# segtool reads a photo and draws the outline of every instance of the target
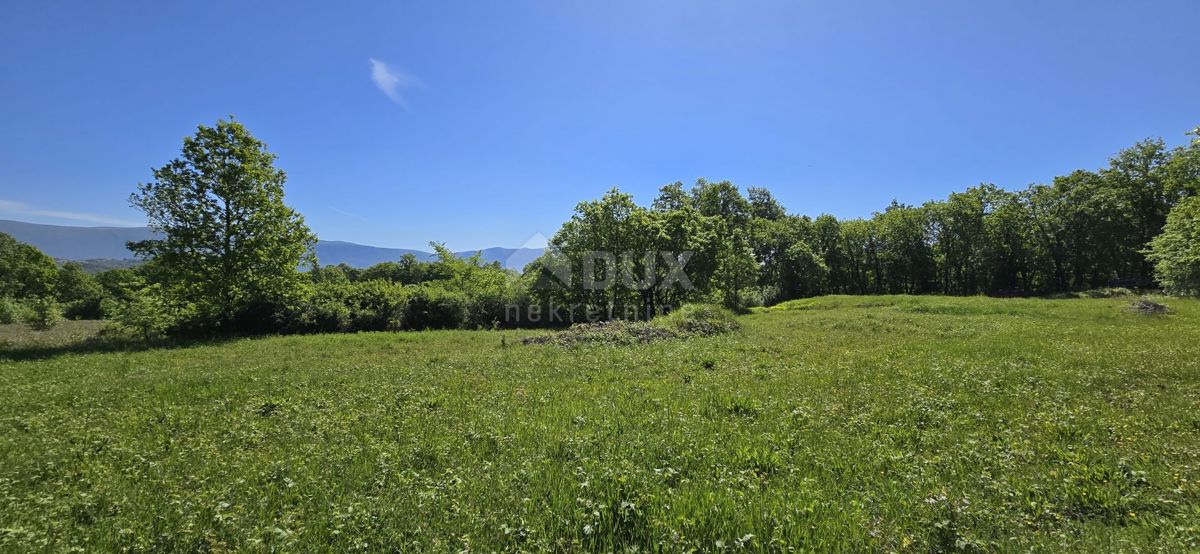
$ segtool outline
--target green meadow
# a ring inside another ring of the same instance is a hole
[[[442,331],[284,336],[135,351],[90,351],[84,346],[35,347],[10,340],[0,362],[0,551],[739,551],[1196,550],[1200,540],[1200,301],[1169,299],[1170,316],[1129,312],[1129,298],[1055,300],[885,296],[834,297],[794,301],[739,317],[741,328],[728,334],[631,345],[522,344],[521,338],[550,331]]]

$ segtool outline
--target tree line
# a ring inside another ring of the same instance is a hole
[[[731,307],[774,303],[794,298],[826,294],[929,294],[1027,296],[1086,290],[1101,287],[1167,288],[1181,294],[1197,293],[1200,244],[1196,223],[1200,185],[1200,128],[1188,145],[1169,149],[1161,139],[1144,140],[1115,154],[1102,170],[1080,170],[1015,192],[985,183],[918,206],[893,202],[868,218],[840,219],[827,214],[814,218],[789,213],[767,189],[750,187],[744,195],[733,183],[700,180],[690,189],[678,182],[664,186],[649,207],[638,206],[629,195],[614,189],[599,200],[584,202],[551,241],[551,250],[532,268],[549,274],[556,265],[570,265],[575,275],[588,272],[582,266],[589,251],[693,251],[687,270],[697,288],[691,291],[633,290],[620,284],[600,291],[571,286],[552,288],[542,295],[578,303],[597,303],[619,308],[632,304],[672,303],[702,299],[718,299]],[[637,258],[616,261],[617,271],[644,272]]]
[[[474,257],[461,259],[435,242],[436,260],[424,263],[411,256],[363,269],[320,265],[312,250],[316,237],[284,199],[285,173],[275,166],[275,156],[239,122],[222,120],[185,139],[180,157],[153,171],[153,181],[139,185],[130,199],[161,238],[128,245],[146,263],[90,276],[71,263],[61,267],[33,248],[0,235],[0,299],[0,320],[23,305],[27,314],[59,311],[70,317],[106,317],[121,331],[144,337],[239,332],[309,332],[539,325],[556,322],[548,313],[567,307],[574,319],[586,310],[588,317],[648,319],[685,303],[714,302],[738,309],[820,294],[931,294],[1023,296],[1065,293],[1103,287],[1165,288],[1179,294],[1200,294],[1200,129],[1186,145],[1169,149],[1161,139],[1144,140],[1115,154],[1102,169],[1077,171],[1015,192],[985,183],[918,206],[894,201],[870,217],[850,219],[790,214],[767,189],[701,180],[689,187],[680,182],[665,185],[648,206],[638,205],[630,195],[615,188],[596,200],[582,202],[551,240],[546,253],[519,273]]]

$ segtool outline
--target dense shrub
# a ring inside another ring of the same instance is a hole
[[[19,299],[39,297],[53,293],[58,270],[53,260],[35,247],[17,241],[5,233],[0,233],[0,295]]]
[[[104,295],[104,290],[96,278],[86,273],[78,263],[68,262],[59,268],[57,282],[55,286],[55,293],[58,300],[63,306],[64,315],[69,319],[99,319],[103,317],[102,302]]]
[[[158,286],[149,286],[135,292],[131,292],[126,300],[110,300],[105,303],[105,311],[111,318],[105,329],[106,335],[132,337],[145,340],[158,340],[164,338],[170,334],[194,325],[192,321],[195,311],[192,306],[172,304]]]
[[[1194,196],[1176,204],[1168,215],[1166,224],[1161,233],[1151,241],[1147,253],[1147,259],[1155,264],[1155,276],[1169,292],[1184,295],[1200,295],[1200,196]]]
[[[101,319],[105,316],[102,307],[103,296],[97,295],[92,297],[74,300],[63,304],[63,315],[68,319]]]
[[[143,289],[146,285],[145,279],[137,270],[128,268],[119,268],[101,272],[93,276],[101,288],[104,299],[122,302],[129,301]],[[106,316],[112,315],[105,313]]]
[[[340,331],[371,331],[398,330],[403,328],[406,307],[410,293],[404,285],[380,280],[360,282],[318,282],[304,301],[300,311],[299,330],[327,332]]]
[[[33,329],[41,331],[48,330],[57,325],[62,319],[62,308],[53,298],[47,297],[43,297],[32,300],[29,304],[23,316],[23,321]]]
[[[643,343],[693,336],[712,336],[732,331],[738,328],[736,316],[727,308],[706,304],[689,304],[671,313],[657,318],[649,322],[619,320],[576,324],[563,331],[523,339],[524,344],[554,344],[566,346],[589,343],[599,343],[623,345]]]
[[[0,297],[0,324],[11,324],[21,319],[22,307],[16,300],[6,297]]]
[[[352,314],[349,306],[335,299],[323,298],[305,302],[299,314],[299,325],[305,330],[320,332],[336,332],[349,330],[352,319]]]
[[[378,279],[365,281],[321,280],[312,283],[299,305],[283,314],[275,330],[285,332],[349,332],[491,327],[504,321],[506,304],[512,296],[504,286],[478,288],[473,282],[431,281],[417,285],[406,285],[400,282]]]
[[[469,301],[468,297],[462,292],[446,290],[439,287],[429,286],[411,287],[414,292],[409,300],[405,316],[405,327],[411,329],[435,329],[456,328],[464,325]]]
[[[723,307],[710,304],[687,304],[668,314],[655,319],[655,323],[669,329],[676,330],[686,334],[703,335],[716,335],[737,329],[738,325],[735,314],[731,311]]]
[[[299,318],[297,302],[291,302],[287,299],[281,297],[269,298],[263,297],[248,301],[238,308],[234,313],[226,328],[215,328],[211,325],[211,321],[198,323],[204,323],[195,330],[205,331],[210,329],[235,334],[259,334],[287,332]],[[223,321],[220,325],[227,325]]]

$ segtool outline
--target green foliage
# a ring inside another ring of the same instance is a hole
[[[11,324],[21,319],[23,310],[21,304],[12,298],[8,297],[0,297],[0,324]]]
[[[1177,204],[1171,211],[1161,234],[1154,238],[1150,243],[1147,257],[1155,266],[1155,277],[1171,292],[1184,295],[1200,295],[1200,196],[1194,196]]]
[[[0,233],[0,292],[0,296],[22,299],[41,297],[52,293],[56,278],[57,268],[53,260],[34,247],[17,241],[7,234]]]
[[[752,207],[730,182],[710,183],[701,179],[689,192],[678,183],[664,187],[650,210],[635,205],[631,196],[613,188],[601,199],[578,204],[574,215],[553,238],[547,254],[525,271],[533,273],[531,295],[543,302],[555,302],[598,311],[610,318],[649,318],[671,306],[690,301],[716,297],[736,307],[742,303],[741,292],[755,284],[757,271],[747,227]],[[684,280],[675,278],[682,262]],[[765,203],[767,197],[759,193],[758,200]]]
[[[411,291],[399,284],[376,280],[354,283],[325,282],[315,285],[312,292],[302,305],[301,323],[304,330],[325,332],[342,331],[377,331],[402,329]]]
[[[729,181],[667,184],[647,209],[615,188],[597,200],[583,202],[555,235],[545,255],[519,275],[475,257],[460,258],[436,243],[437,261],[420,262],[412,255],[359,270],[348,266],[318,267],[310,255],[313,238],[299,215],[283,203],[284,173],[273,167],[274,156],[236,121],[220,121],[185,140],[181,157],[154,171],[156,181],[142,185],[130,199],[166,237],[129,246],[151,261],[135,270],[111,270],[91,278],[75,263],[49,273],[49,259],[8,237],[0,238],[0,259],[17,269],[0,277],[0,293],[14,297],[56,295],[70,318],[110,316],[105,308],[132,304],[148,282],[172,310],[169,332],[313,332],[494,327],[548,324],[531,316],[533,308],[602,315],[604,319],[648,319],[689,302],[716,302],[734,310],[824,294],[933,293],[1021,296],[1149,287],[1151,262],[1159,282],[1176,292],[1195,294],[1192,225],[1197,210],[1188,198],[1200,191],[1200,138],[1181,148],[1167,149],[1161,140],[1146,140],[1120,152],[1098,171],[1077,171],[1016,193],[985,183],[917,207],[896,202],[867,219],[791,216],[767,189],[751,187],[745,193]],[[314,265],[307,275],[297,270],[308,262]]]
[[[878,263],[881,270],[879,278],[885,288],[880,292],[911,294],[931,293],[935,272],[932,250],[928,236],[929,227],[926,212],[920,208],[893,202],[884,212],[876,214],[873,220],[876,224],[879,242]]]
[[[767,189],[758,187],[749,187],[747,190],[747,197],[751,216],[754,218],[772,221],[780,220],[784,219],[787,215],[785,208],[781,205]]]
[[[745,233],[737,229],[726,232],[722,232],[717,240],[717,264],[711,280],[712,285],[711,298],[719,299],[728,309],[739,310],[745,306],[744,291],[754,285],[757,279],[758,266]]]
[[[507,323],[506,310],[509,305],[523,302],[524,283],[517,276],[494,263],[484,264],[479,254],[461,259],[440,244],[432,243],[438,258],[431,262],[420,262],[408,254],[398,262],[384,262],[363,270],[334,266],[316,268],[309,274],[312,284],[284,329],[302,332],[373,331],[492,327]]]
[[[798,241],[790,246],[782,253],[780,277],[778,284],[780,293],[789,298],[810,296],[818,294],[827,289],[830,270],[825,260],[805,241]]]
[[[194,136],[185,138],[181,157],[154,171],[155,181],[140,186],[129,202],[146,214],[151,227],[165,237],[128,245],[137,254],[150,259],[145,268],[152,281],[161,285],[163,294],[173,297],[172,301],[196,306],[197,322],[226,331],[237,328],[270,326],[273,318],[299,301],[303,291],[300,264],[312,262],[311,248],[316,240],[299,214],[284,204],[285,173],[273,166],[275,157],[238,122],[221,120],[213,127],[200,126]]]
[[[750,188],[747,200],[732,183],[699,180],[690,191],[678,182],[663,187],[649,210],[636,206],[629,197],[614,190],[598,201],[580,204],[575,215],[551,241],[555,248],[535,269],[544,273],[555,267],[568,267],[578,274],[583,253],[593,250],[616,252],[640,248],[694,252],[686,270],[696,287],[690,294],[669,295],[647,290],[640,299],[634,290],[610,287],[602,294],[584,291],[578,282],[567,283],[563,291],[538,295],[622,313],[621,306],[639,303],[653,305],[713,299],[735,308],[754,303],[765,291],[777,293],[769,302],[824,294],[935,293],[1017,296],[1114,287],[1152,287],[1150,260],[1142,252],[1161,230],[1173,205],[1200,190],[1200,138],[1186,146],[1169,150],[1160,139],[1143,141],[1118,153],[1099,171],[1077,171],[1016,193],[985,183],[919,207],[893,203],[870,218],[840,221],[826,214],[817,218],[789,215],[765,189]],[[618,259],[616,273],[636,269],[636,264]]]
[[[668,314],[655,318],[652,322],[666,328],[675,330],[685,334],[708,336],[720,334],[735,330],[739,327],[735,314],[727,308],[709,304],[686,304]]]
[[[465,293],[455,290],[449,290],[435,286],[420,286],[414,288],[405,310],[405,318],[407,327],[415,330],[456,328],[464,325],[466,321],[469,299]]]
[[[62,308],[59,303],[49,296],[29,300],[22,316],[24,322],[31,328],[38,331],[44,331],[52,329],[63,319]]]
[[[105,331],[108,335],[130,337],[147,341],[162,340],[172,333],[193,324],[196,318],[194,306],[184,303],[164,293],[160,285],[154,284],[129,293],[128,297],[122,300],[110,300],[104,308],[110,319]]]
[[[309,271],[308,276],[313,283],[346,283],[351,281],[349,272],[346,269],[353,269],[343,265],[335,266],[315,266]],[[356,270],[355,275],[359,273]]]
[[[354,313],[349,304],[342,299],[329,298],[327,292],[320,297],[307,299],[302,305],[298,317],[301,330],[311,332],[342,332],[368,329],[355,329]],[[361,323],[365,320],[378,320],[378,316],[360,320],[356,323]]]
[[[971,295],[1023,296],[1105,288],[1152,288],[1150,259],[1142,251],[1163,226],[1171,207],[1200,190],[1200,142],[1199,138],[1187,146],[1168,150],[1161,140],[1146,140],[1118,153],[1099,171],[1077,171],[1016,193],[985,183],[917,207],[894,202],[868,219],[840,220],[825,214],[816,219],[788,214],[766,189],[748,188],[748,200],[733,183],[698,180],[690,190],[678,182],[666,185],[648,209],[634,204],[632,197],[613,188],[599,200],[581,203],[553,239],[548,254],[528,269],[530,293],[540,303],[556,302],[596,309],[612,317],[648,318],[666,306],[698,301],[717,301],[732,309],[824,294],[935,293]],[[621,275],[661,282],[664,273],[648,273],[649,266],[637,252],[691,252],[685,271],[693,287],[664,290],[635,286]],[[1191,266],[1186,250],[1197,242],[1184,233],[1162,236],[1160,250],[1171,244],[1171,253],[1158,256],[1158,280],[1163,284]],[[615,254],[592,263],[588,256],[597,251]],[[588,288],[594,282],[608,283],[600,288]],[[555,277],[570,275],[562,284]]]
[[[616,320],[574,324],[564,331],[524,338],[524,344],[554,344],[562,346],[572,346],[582,344],[632,345],[670,339],[678,339],[695,336],[712,336],[730,332],[739,328],[735,314],[724,307],[704,304],[687,304],[668,314],[660,316],[649,322]]]
[[[411,326],[415,328],[482,327],[493,327],[506,320],[506,306],[519,301],[521,281],[497,263],[487,264],[483,263],[480,252],[468,258],[460,258],[440,244],[430,243],[438,257],[437,261],[427,266],[424,272],[427,278],[419,289],[420,293],[413,300],[414,308],[410,309]],[[451,323],[457,317],[456,323]]]
[[[418,284],[425,281],[446,277],[445,273],[437,263],[423,263],[417,260],[414,254],[407,253],[397,262],[384,262],[365,269],[355,276],[354,280],[385,280],[405,284]]]
[[[105,271],[94,275],[96,283],[101,287],[103,299],[121,302],[130,300],[146,286],[146,280],[139,270],[128,268],[120,268]]]
[[[121,269],[133,269],[139,267],[143,263],[141,260],[133,259],[92,258],[88,259],[75,260],[71,263],[77,263],[87,274],[94,275],[109,271]]]
[[[99,319],[103,316],[102,303],[104,296],[104,290],[98,281],[91,275],[85,272],[80,264],[69,262],[59,268],[55,290],[56,297],[64,306],[64,315],[69,319]]]

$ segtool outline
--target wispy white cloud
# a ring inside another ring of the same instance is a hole
[[[0,199],[0,215],[5,215],[11,217],[41,217],[75,221],[100,225],[117,226],[143,226],[145,222],[140,222],[96,214],[64,211],[36,209],[24,203]]]
[[[415,76],[402,70],[390,66],[384,62],[373,58],[369,58],[371,66],[371,78],[375,85],[387,96],[392,100],[406,109],[410,108],[404,96],[405,91],[424,86],[422,82]]]
[[[366,222],[368,221],[368,219],[360,215],[339,208],[334,206],[329,206],[330,210],[342,215],[356,219]]]

